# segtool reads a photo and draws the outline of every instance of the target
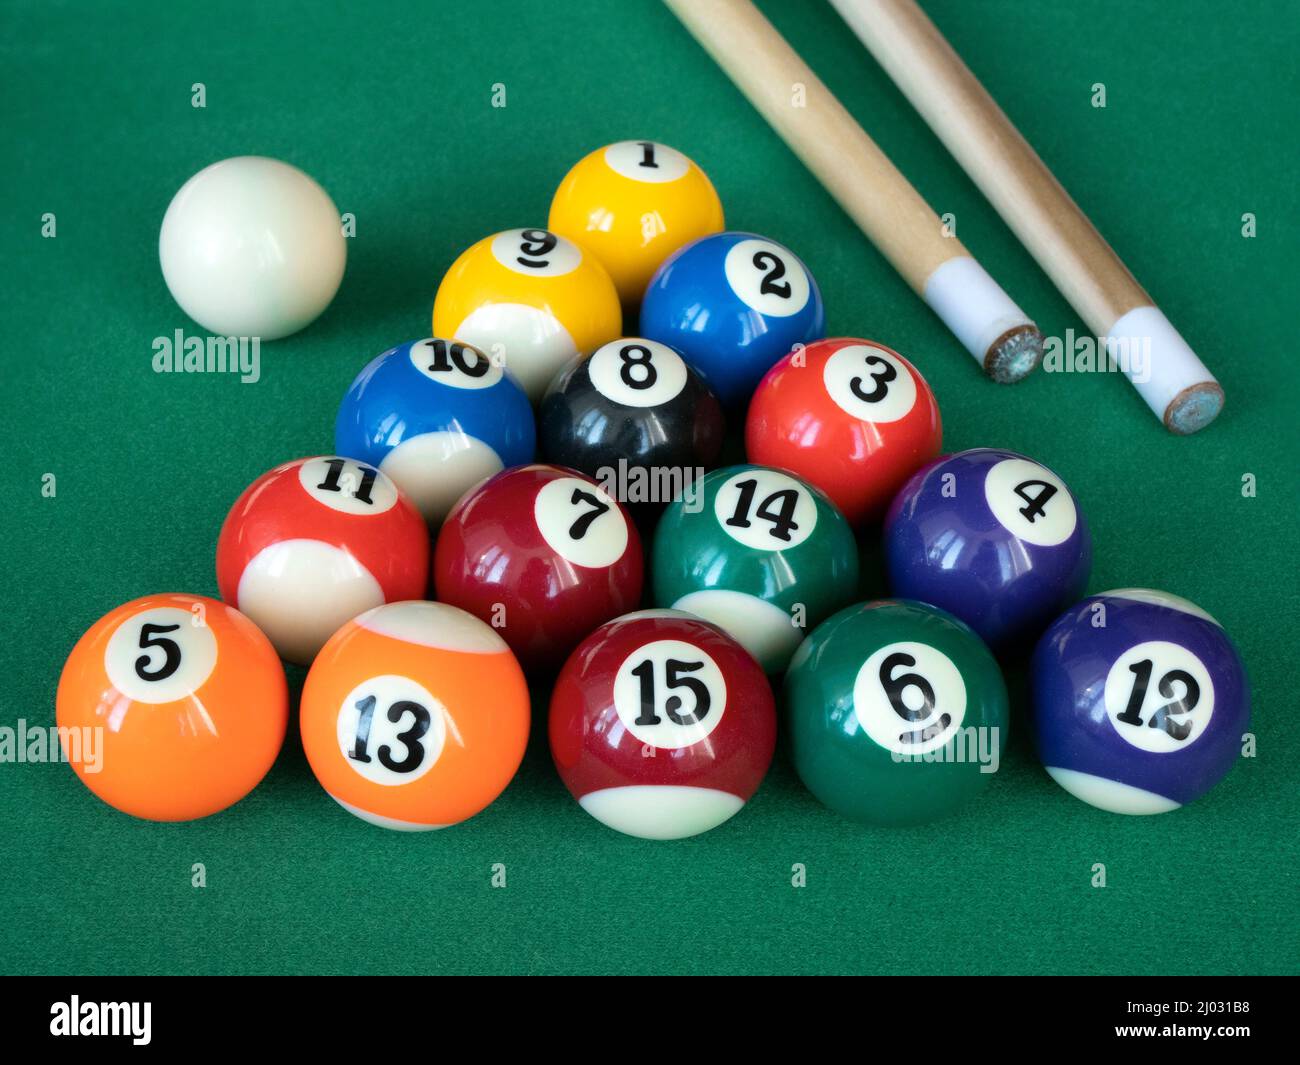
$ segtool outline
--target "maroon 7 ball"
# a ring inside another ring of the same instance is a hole
[[[476,615],[496,629],[526,668],[554,667],[585,636],[603,622],[638,606],[642,592],[643,562],[640,538],[622,506],[593,480],[566,468],[537,464],[510,469],[493,476],[461,498],[442,525],[435,550],[434,569],[436,598]]]
[[[551,751],[562,780],[583,808],[600,822],[625,834],[652,839],[680,839],[712,829],[737,813],[760,785],[773,757],[776,729],[774,698],[762,668],[738,643],[711,624],[674,610],[649,610],[616,619],[596,630],[574,651],[559,676],[552,696],[549,724]]]

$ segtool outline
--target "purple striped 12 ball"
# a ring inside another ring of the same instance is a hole
[[[1100,809],[1127,814],[1155,814],[1175,809],[1203,795],[1227,774],[1237,757],[1250,720],[1249,685],[1240,656],[1220,625],[1202,609],[1180,597],[1147,589],[1125,589],[1087,598],[1059,617],[1041,638],[1032,660],[1033,726],[1040,758],[1053,779],[1074,796]]]
[[[1020,641],[1032,643],[1055,616],[1083,595],[1091,570],[1091,542],[1087,523],[1070,489],[1052,470],[1022,455],[1004,450],[981,448],[951,454],[923,467],[903,486],[890,508],[883,527],[886,562],[892,595],[940,606],[967,623],[995,649],[1006,649]]]

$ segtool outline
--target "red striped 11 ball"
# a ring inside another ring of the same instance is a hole
[[[761,783],[774,753],[776,726],[773,694],[761,669],[741,646],[710,624],[677,611],[644,611],[619,618],[598,628],[570,655],[553,690],[549,722],[551,751],[562,780],[584,809],[603,824],[627,834],[650,839],[678,839],[711,830],[739,812]]]
[[[437,599],[468,611],[494,627],[527,668],[554,667],[586,635],[603,622],[638,606],[642,592],[643,566],[641,539],[623,507],[595,481],[562,467],[536,464],[503,471],[472,490],[456,504],[441,528],[435,549],[434,574]]]
[[[429,547],[425,522],[416,508],[388,477],[373,466],[338,456],[321,456],[284,463],[261,476],[238,497],[221,528],[215,557],[221,597],[257,623],[284,659],[306,665],[338,627],[365,611],[387,602],[422,598],[427,590]]]
[[[1073,796],[1101,809],[1126,814],[1152,814],[1174,810],[1207,792],[1232,769],[1251,721],[1248,679],[1238,652],[1214,618],[1186,599],[1150,589],[1123,589],[1088,598],[1058,617],[1039,641],[1032,661],[1033,723],[1039,755],[1052,778]]]

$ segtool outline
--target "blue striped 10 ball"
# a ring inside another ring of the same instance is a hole
[[[537,442],[531,403],[518,383],[485,353],[467,343],[431,338],[399,345],[376,357],[356,378],[343,399],[336,419],[335,446],[337,453],[375,465],[411,497],[429,523],[439,524],[459,497],[472,486],[507,467],[525,464],[533,460]]]

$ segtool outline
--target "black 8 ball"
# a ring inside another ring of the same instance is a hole
[[[604,484],[617,477],[626,503],[665,503],[671,500],[672,487],[715,465],[723,442],[724,416],[717,398],[675,350],[661,343],[643,338],[627,338],[604,344],[588,358],[580,358],[567,365],[551,383],[539,411],[539,445],[546,460],[587,474]]]

